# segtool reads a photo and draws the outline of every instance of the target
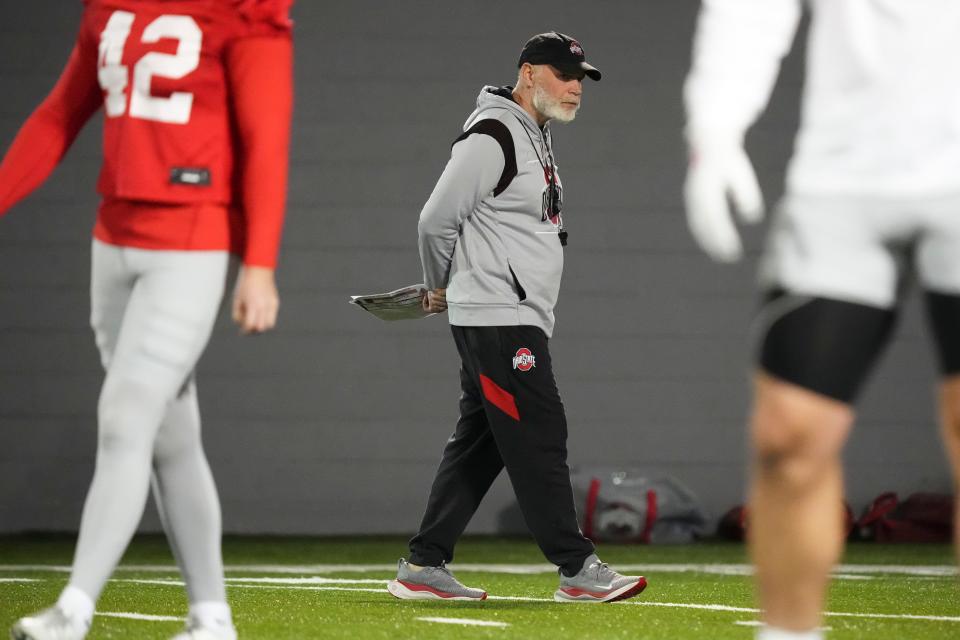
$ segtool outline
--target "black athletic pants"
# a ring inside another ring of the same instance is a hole
[[[553,376],[547,337],[539,327],[527,326],[475,327],[451,326],[462,362],[460,416],[455,432],[446,445],[418,534],[410,542],[410,563],[434,567],[452,560],[455,545],[497,475],[506,467],[524,518],[545,556],[568,576],[577,573],[595,548],[578,527],[567,462],[567,428],[564,408]]]

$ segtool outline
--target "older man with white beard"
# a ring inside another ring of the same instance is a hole
[[[621,576],[598,560],[593,546],[578,527],[566,457],[567,425],[548,350],[563,264],[562,188],[552,149],[549,121],[572,122],[580,106],[584,76],[598,81],[602,74],[586,62],[581,44],[566,35],[550,32],[531,37],[520,54],[517,87],[484,87],[452,150],[450,160],[419,217],[419,243],[426,287],[423,307],[436,313],[446,310],[461,359],[460,418],[443,454],[419,531],[410,542],[410,561],[400,559],[397,578],[389,583],[388,592],[401,599],[477,600],[487,598],[485,591],[464,586],[444,567],[454,556],[454,546],[495,478],[505,466],[526,521],[545,556],[559,568],[561,582],[554,596],[557,601],[607,602],[635,596],[647,586],[645,578]]]

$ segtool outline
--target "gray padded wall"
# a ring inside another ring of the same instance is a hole
[[[762,231],[748,231],[749,259],[736,266],[715,266],[695,248],[685,228],[679,196],[684,164],[680,94],[697,6],[693,0],[410,1],[402,2],[300,0],[297,6],[297,99],[290,202],[281,267],[282,307],[280,328],[268,336],[240,339],[224,315],[198,372],[207,449],[221,490],[225,527],[230,532],[322,533],[409,532],[417,526],[433,471],[456,416],[458,360],[444,319],[385,325],[344,303],[350,293],[379,291],[419,279],[415,222],[482,83],[511,83],[520,46],[530,34],[554,28],[577,36],[605,79],[585,86],[584,106],[577,122],[554,131],[571,237],[552,351],[570,422],[570,459],[572,466],[626,466],[675,476],[690,486],[715,515],[743,499],[750,322],[756,302],[753,274]],[[75,530],[93,465],[96,397],[101,375],[87,320],[89,237],[94,215],[99,142],[96,116],[50,181],[0,223],[0,531]],[[880,371],[869,387],[848,456],[849,498],[856,508],[881,490],[950,490],[949,476],[937,442],[931,405],[934,371],[914,298]],[[69,52],[82,4],[76,0],[36,0],[31,3],[0,2],[0,147],[6,148],[18,127],[54,82]],[[769,201],[778,198],[796,121],[802,52],[793,51],[767,114],[748,141]],[[509,483],[501,477],[470,527],[473,532],[494,532],[499,512],[512,503]],[[150,508],[143,528],[159,526]]]

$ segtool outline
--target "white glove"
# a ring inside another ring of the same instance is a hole
[[[757,223],[763,219],[764,212],[763,197],[753,168],[741,144],[735,141],[721,143],[697,144],[691,141],[691,157],[684,187],[684,196],[688,225],[694,237],[703,250],[714,259],[721,262],[734,262],[742,258],[743,248],[732,218],[730,206],[732,202],[741,220],[747,223]]]

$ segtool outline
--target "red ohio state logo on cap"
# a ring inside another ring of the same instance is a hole
[[[513,359],[513,368],[525,372],[535,367],[535,357],[529,349],[524,347],[517,350],[516,354]]]
[[[579,56],[583,56],[584,54],[583,50],[580,44],[576,41],[571,41],[569,46],[571,53]]]

